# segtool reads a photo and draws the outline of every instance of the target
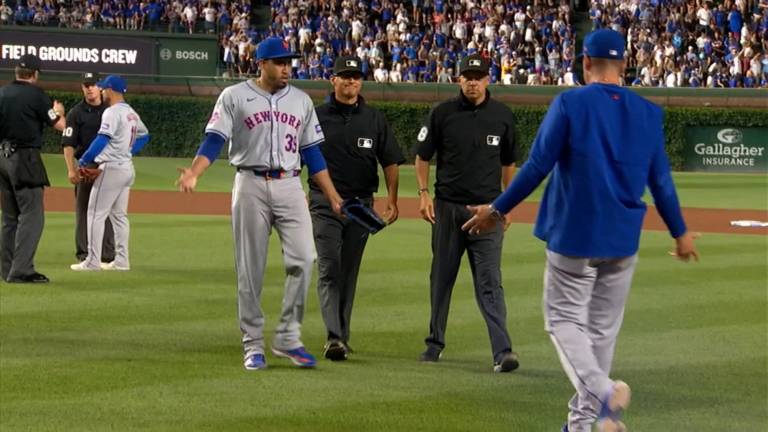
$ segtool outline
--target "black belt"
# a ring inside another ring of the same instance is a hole
[[[280,179],[285,178],[296,177],[301,174],[301,170],[274,170],[261,170],[246,168],[242,168],[238,167],[236,171],[246,171],[251,172],[257,176],[265,178],[269,180],[274,179]]]

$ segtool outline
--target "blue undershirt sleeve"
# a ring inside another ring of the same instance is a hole
[[[309,175],[311,176],[328,168],[325,160],[320,149],[320,145],[313,145],[305,148],[300,151],[302,158],[304,162],[307,166],[309,171]]]
[[[102,134],[98,134],[90,144],[88,148],[79,161],[79,166],[84,166],[94,162],[95,158],[101,153],[110,141],[110,137],[106,135]]]
[[[510,211],[535,190],[551,171],[557,162],[566,143],[569,132],[569,121],[564,109],[562,99],[559,95],[553,101],[539,129],[531,149],[529,158],[515,176],[513,181],[510,185],[492,204],[500,213],[505,214]]]
[[[197,153],[198,156],[204,156],[212,163],[216,160],[222,149],[225,142],[225,138],[217,133],[206,133],[204,140],[201,143]]]
[[[151,135],[147,134],[137,138],[136,139],[131,149],[131,153],[133,157],[134,156],[140,152],[143,148],[149,141],[150,140],[150,136]]]

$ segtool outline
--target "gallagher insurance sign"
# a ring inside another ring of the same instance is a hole
[[[723,126],[721,127],[691,127],[686,129],[686,141],[684,155],[684,170],[689,171],[736,172],[758,172],[765,173],[768,169],[768,128],[744,128]]]

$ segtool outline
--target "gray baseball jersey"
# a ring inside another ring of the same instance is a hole
[[[108,107],[102,115],[101,125],[98,133],[110,137],[109,143],[95,159],[103,172],[95,181],[90,193],[87,218],[88,257],[82,262],[71,267],[76,270],[98,270],[103,267],[100,262],[105,220],[109,218],[113,226],[115,249],[115,258],[108,268],[126,270],[130,268],[128,247],[130,230],[127,212],[130,190],[135,177],[131,151],[136,138],[147,135],[148,131],[138,114],[124,101]]]
[[[280,169],[286,171],[297,170],[301,168],[300,150],[320,143],[325,139],[311,100],[306,93],[289,85],[274,94],[265,91],[249,81],[245,81],[227,88],[220,94],[206,128],[206,133],[217,133],[229,141],[229,160],[232,165],[260,170],[273,170]]]
[[[148,130],[136,112],[125,101],[111,106],[104,111],[100,128],[98,132],[100,134],[107,135],[110,139],[109,143],[99,155],[94,159],[98,163],[107,162],[126,161],[131,159],[131,149],[136,138],[143,136],[148,134]]]
[[[261,295],[270,235],[273,227],[279,232],[286,274],[286,280],[281,312],[271,348],[283,352],[302,347],[300,332],[306,298],[316,255],[313,242],[311,221],[305,195],[299,177],[294,174],[301,169],[300,150],[324,142],[324,136],[311,100],[306,93],[289,85],[273,94],[259,87],[251,80],[227,87],[219,96],[206,128],[206,133],[215,133],[229,141],[229,164],[240,168],[235,177],[232,195],[232,219],[238,289],[238,309],[246,367],[249,356],[265,353],[264,330],[264,315],[261,306]],[[267,177],[256,172],[282,170],[285,175]]]

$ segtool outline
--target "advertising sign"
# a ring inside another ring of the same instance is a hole
[[[55,33],[12,31],[1,29],[0,34],[0,67],[12,69],[24,54],[35,54],[41,59],[43,71],[94,71],[102,73],[137,74],[155,74],[155,43],[150,39],[118,36],[90,35],[86,32],[74,33],[59,32]]]
[[[684,152],[684,170],[689,171],[738,172],[760,172],[765,173],[768,169],[768,128],[743,128],[723,126],[721,127],[691,127],[686,129],[686,142]]]

